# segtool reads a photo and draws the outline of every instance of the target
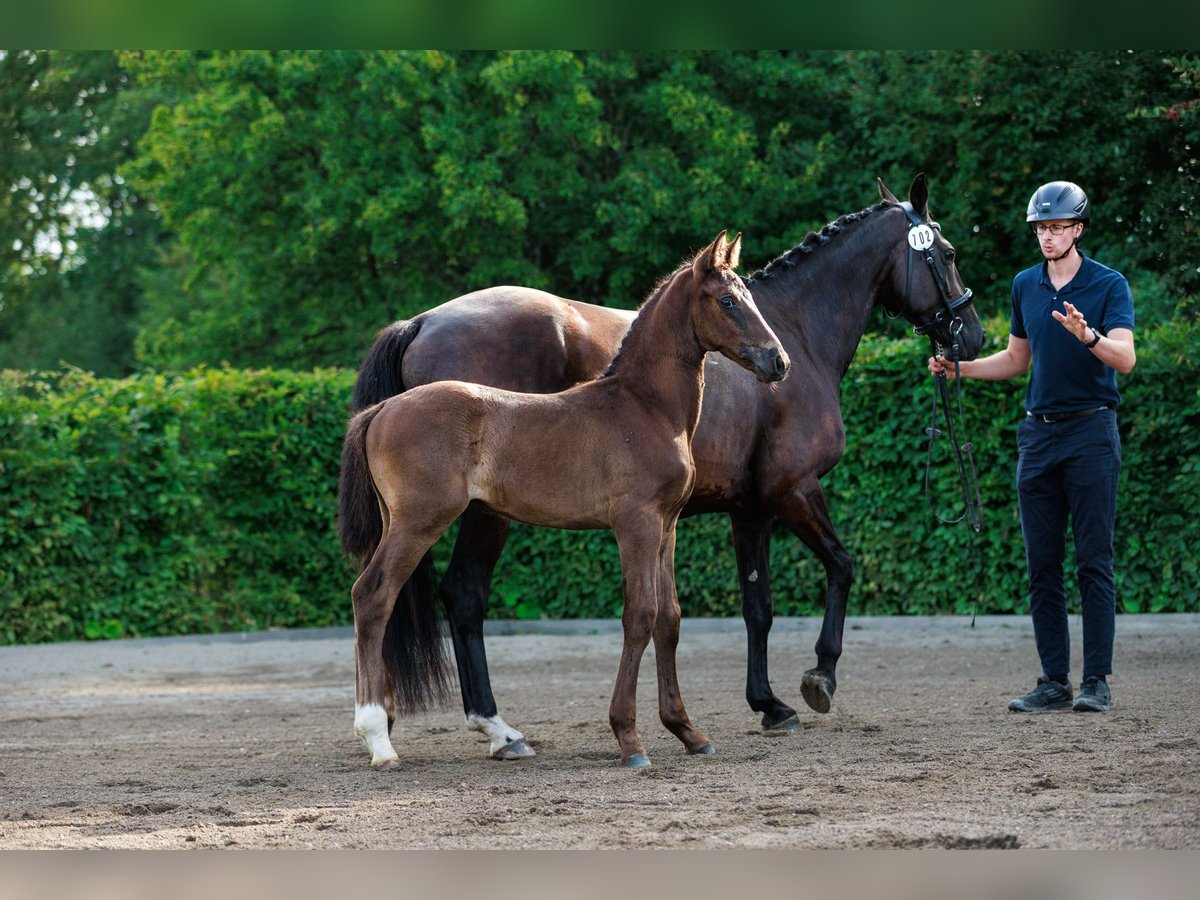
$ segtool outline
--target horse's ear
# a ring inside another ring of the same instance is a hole
[[[693,264],[693,273],[699,278],[703,277],[707,272],[724,265],[728,254],[728,246],[726,240],[726,231],[722,230],[718,235],[714,242],[699,253],[695,258]]]
[[[909,199],[915,214],[922,220],[928,219],[928,187],[924,173],[919,173],[914,180],[909,190]]]
[[[740,254],[742,243],[742,233],[738,232],[731,244],[729,244],[728,251],[727,265],[731,270],[735,270],[738,266],[740,259]]]
[[[896,197],[884,184],[881,178],[877,177],[877,183],[881,198],[882,199],[894,203],[900,203]]]

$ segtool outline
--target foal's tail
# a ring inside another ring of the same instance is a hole
[[[450,678],[447,656],[436,607],[432,565],[426,553],[398,594],[386,627],[382,649],[384,665],[392,684],[396,713],[409,714],[445,704],[450,696]],[[376,489],[370,472],[366,451],[366,431],[384,405],[379,403],[356,414],[350,421],[344,441],[339,486],[339,531],[344,552],[357,558],[360,570],[366,567],[382,540],[382,521]]]
[[[344,552],[359,561],[360,570],[370,559],[382,538],[382,520],[365,465],[365,451],[360,450],[357,455],[350,449],[362,441],[351,442],[348,430],[342,458],[342,473],[339,486],[339,531]],[[394,323],[379,331],[361,366],[353,389],[351,405],[352,414],[357,414],[405,390],[402,375],[403,355],[420,330],[420,321],[401,321]],[[352,466],[360,466],[362,471],[347,471]]]
[[[373,556],[382,538],[383,528],[379,503],[367,461],[365,443],[366,431],[383,405],[378,404],[355,414],[349,422],[342,449],[338,494],[338,528],[343,551],[357,560],[359,571],[363,569]]]

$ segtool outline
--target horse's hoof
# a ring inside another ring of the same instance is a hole
[[[771,733],[790,733],[796,731],[799,725],[798,715],[790,709],[786,709],[783,718],[778,720],[773,720],[769,715],[764,715],[762,721],[763,731]]]
[[[499,760],[506,761],[524,759],[534,757],[536,754],[525,738],[520,738],[501,747],[492,753],[492,758]]]
[[[398,759],[386,759],[376,763],[372,763],[373,768],[378,771],[388,771],[399,768],[400,764]]]
[[[826,675],[816,670],[810,670],[802,677],[801,692],[803,697],[810,708],[819,713],[829,713],[834,687],[831,679]]]
[[[709,742],[701,748],[696,750],[688,750],[689,754],[694,755],[712,755],[716,752],[713,744]]]
[[[631,756],[622,763],[625,767],[636,770],[643,770],[649,768],[651,764],[648,757],[644,751]]]

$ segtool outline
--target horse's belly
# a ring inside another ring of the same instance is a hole
[[[507,462],[501,459],[481,460],[468,479],[469,496],[508,518],[534,525],[572,529],[601,529],[610,527],[607,497],[588,490],[588,473],[576,471],[575,466],[549,465],[544,457],[536,465],[528,458]]]
[[[693,440],[691,448],[696,475],[690,498],[686,507],[686,515],[692,515],[702,512],[725,511],[736,505],[752,487],[748,449],[750,443],[744,434],[731,430],[720,437],[710,432]]]

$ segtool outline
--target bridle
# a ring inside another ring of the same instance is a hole
[[[917,216],[910,202],[905,201],[897,204],[909,220],[907,235],[908,250],[906,270],[905,303],[909,301],[911,294],[912,265],[914,253],[921,253],[932,275],[943,307],[926,323],[914,326],[914,335],[928,335],[944,321],[950,320],[948,328],[954,346],[958,333],[962,327],[962,320],[956,313],[973,300],[973,292],[968,288],[957,298],[952,300],[945,278],[935,263],[932,251],[935,241],[934,231],[941,232],[940,225],[935,221],[924,222]]]
[[[944,524],[956,524],[966,518],[976,533],[982,530],[982,507],[973,457],[973,447],[970,441],[959,443],[952,411],[946,374],[940,371],[936,376],[936,390],[933,402],[930,427],[926,429],[929,445],[924,485],[927,502],[935,517]],[[961,349],[958,339],[964,324],[957,312],[973,300],[973,292],[967,288],[957,299],[951,299],[945,278],[935,263],[932,250],[935,240],[934,230],[941,231],[937,222],[923,222],[915,212],[910,202],[899,202],[899,206],[909,221],[907,232],[908,253],[904,302],[908,304],[911,293],[913,253],[922,254],[937,287],[942,307],[929,321],[913,328],[914,334],[929,336],[933,357],[943,355],[943,348],[932,332],[945,321],[950,338],[949,350],[955,373],[955,395],[958,419],[962,422],[961,380],[959,368]],[[964,513],[953,519],[944,518],[934,507],[930,487],[935,439],[947,435],[954,453],[965,503]],[[946,428],[945,434],[938,426],[939,405]]]

